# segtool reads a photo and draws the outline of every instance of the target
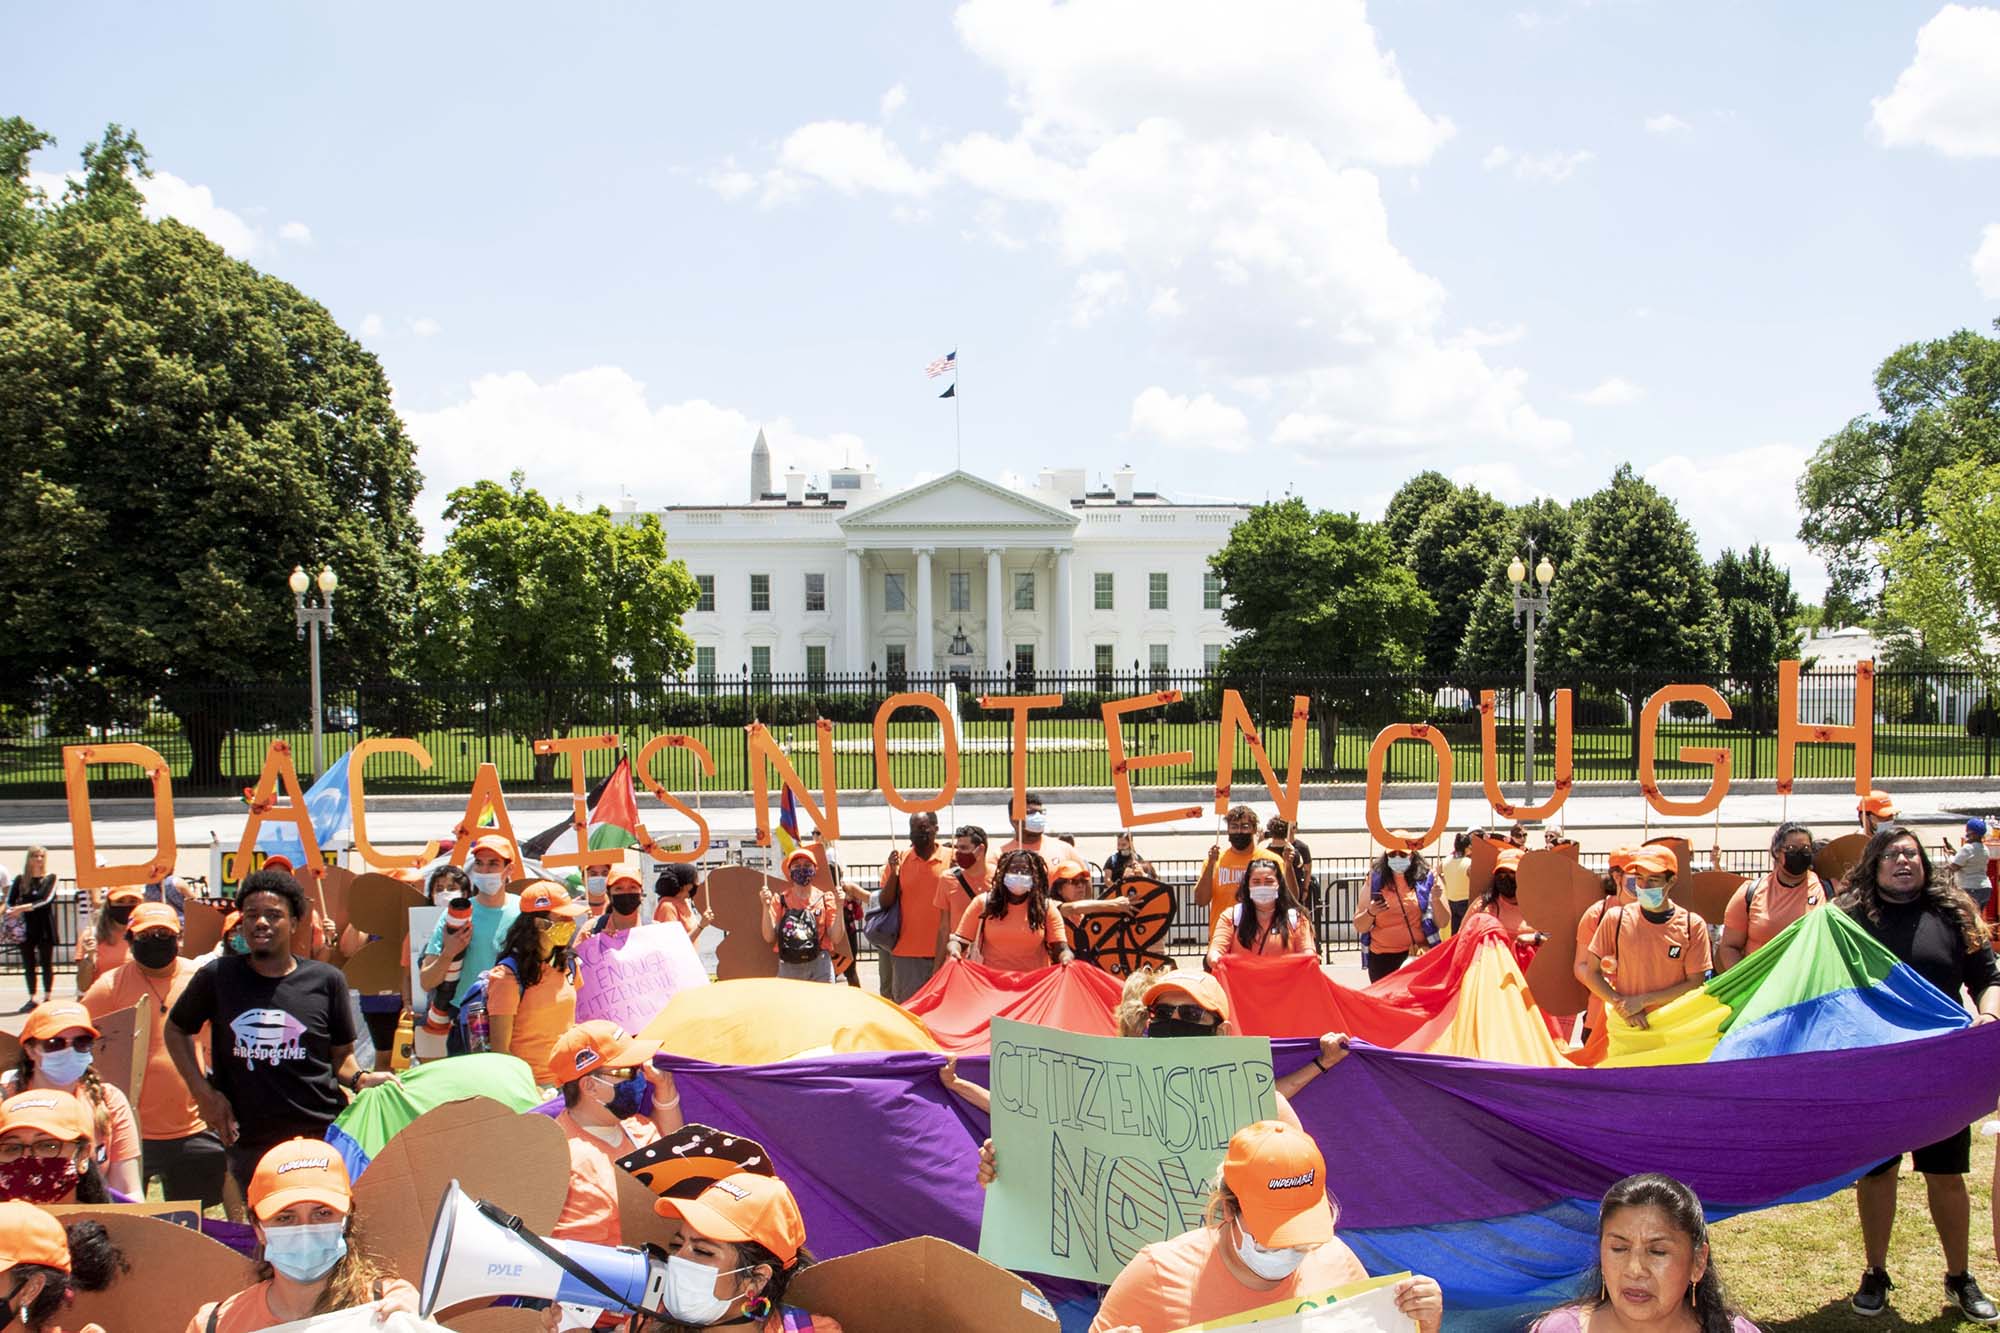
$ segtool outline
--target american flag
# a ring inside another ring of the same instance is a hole
[[[955,371],[955,362],[956,354],[955,350],[935,360],[926,367],[926,373],[928,377],[935,378],[941,375]]]

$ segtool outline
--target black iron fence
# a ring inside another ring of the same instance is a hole
[[[406,754],[378,754],[367,766],[371,792],[464,791],[481,764],[493,763],[509,790],[566,787],[568,772],[532,748],[536,738],[616,732],[630,754],[655,737],[679,733],[702,743],[713,772],[688,747],[659,750],[652,775],[674,792],[748,790],[751,722],[763,722],[806,782],[819,784],[823,745],[844,791],[877,787],[876,711],[893,692],[931,691],[948,701],[961,787],[1009,787],[1015,747],[1010,714],[980,707],[981,695],[1052,695],[1028,720],[1024,756],[1031,788],[1109,786],[1115,751],[1101,714],[1104,703],[1153,691],[1178,691],[1178,700],[1123,714],[1118,737],[1134,785],[1212,785],[1223,745],[1246,780],[1255,770],[1248,744],[1220,726],[1223,691],[1239,691],[1279,771],[1290,761],[1294,695],[1307,698],[1307,720],[1299,735],[1301,771],[1311,783],[1361,782],[1375,735],[1389,722],[1427,723],[1450,753],[1454,778],[1476,779],[1481,766],[1481,691],[1494,690],[1498,776],[1510,784],[1522,780],[1527,708],[1517,676],[1383,676],[1108,671],[1034,676],[740,676],[656,682],[377,683],[329,688],[324,697],[324,755],[329,766],[365,737],[412,737],[429,753],[428,768]],[[0,687],[0,799],[60,794],[62,746],[125,740],[144,742],[164,757],[182,794],[232,794],[255,779],[271,741],[288,741],[303,777],[311,778],[310,703],[302,683],[179,688],[145,695]],[[1666,683],[1707,683],[1729,702],[1729,719],[1683,703],[1664,709],[1652,744],[1660,778],[1705,776],[1705,766],[1680,760],[1681,747],[1728,750],[1735,778],[1771,778],[1777,766],[1777,677],[1690,682],[1663,675],[1544,672],[1535,751],[1538,783],[1554,779],[1553,690],[1572,690],[1575,780],[1632,780],[1638,776],[1643,702]],[[1971,671],[1876,672],[1874,687],[1874,773],[1885,778],[1994,776],[1995,711],[1990,694]],[[947,755],[940,722],[924,709],[900,708],[882,729],[881,748],[899,790],[937,789],[945,782]],[[1852,723],[1855,674],[1844,668],[1802,674],[1798,717],[1807,725]],[[1401,741],[1388,750],[1389,780],[1436,781],[1441,759],[1428,743]],[[1798,777],[1851,776],[1850,748],[1816,743],[1799,751]],[[144,792],[137,770],[107,768],[93,775],[93,789],[108,796]],[[592,778],[610,772],[614,754],[597,750],[585,762]]]

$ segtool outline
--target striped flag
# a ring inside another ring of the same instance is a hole
[[[942,375],[955,372],[956,367],[955,363],[956,351],[953,351],[931,362],[926,368],[927,377],[935,378]]]
[[[776,831],[781,862],[801,845],[800,827],[795,796],[790,786],[784,786],[781,795],[779,819]]]

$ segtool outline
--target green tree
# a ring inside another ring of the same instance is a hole
[[[1925,650],[1936,658],[1974,666],[1989,689],[2000,683],[2000,655],[1993,646],[2000,641],[2000,468],[1967,459],[1940,470],[1922,494],[1924,522],[1890,535],[1881,546],[1881,562],[1886,575],[1883,606],[1889,617],[1919,634]]]
[[[1431,510],[1457,494],[1458,487],[1441,473],[1434,470],[1426,470],[1413,477],[1399,488],[1386,507],[1382,524],[1393,546],[1399,550],[1407,550],[1418,528]]]
[[[1775,675],[1778,661],[1797,656],[1802,640],[1803,608],[1791,585],[1789,572],[1776,563],[1767,548],[1753,544],[1741,555],[1730,549],[1723,550],[1711,568],[1711,578],[1728,624],[1728,654],[1726,672],[1732,680],[1747,681],[1754,677]]]
[[[618,524],[604,506],[585,513],[550,504],[516,471],[507,486],[486,480],[451,492],[444,517],[451,526],[443,552],[425,560],[417,621],[418,665],[429,678],[524,682],[533,688],[502,690],[500,726],[528,739],[565,736],[577,723],[603,721],[608,701],[599,687],[624,682],[655,682],[684,671],[693,661],[693,643],[680,627],[680,619],[698,600],[698,586],[681,561],[669,559],[664,530],[653,516]],[[536,780],[548,781],[553,760],[537,759]]]
[[[1718,675],[1728,658],[1727,622],[1693,532],[1669,499],[1622,464],[1608,486],[1584,501],[1574,553],[1553,586],[1549,623],[1552,650],[1548,659],[1581,671],[1634,671],[1689,680]]]
[[[144,149],[117,125],[83,152],[83,178],[49,207],[18,186],[21,160],[46,139],[20,120],[0,124],[0,153],[17,186],[0,189],[0,232],[18,246],[0,274],[0,521],[9,537],[0,551],[0,678],[46,690],[111,689],[158,700],[178,715],[192,745],[195,782],[220,781],[221,686],[304,675],[286,578],[294,565],[333,564],[341,578],[337,631],[327,644],[331,681],[385,675],[408,630],[421,538],[412,505],[421,481],[380,365],[302,292],[229,257],[194,228],[142,218],[134,175],[144,170]]]
[[[1226,592],[1224,619],[1239,635],[1224,657],[1230,670],[1299,669],[1356,673],[1409,670],[1420,663],[1424,630],[1434,608],[1380,524],[1366,523],[1353,514],[1310,510],[1301,498],[1260,504],[1233,529],[1224,548],[1209,559]]]
[[[1507,566],[1516,555],[1525,559],[1532,543],[1536,561],[1546,554],[1556,570],[1559,582],[1565,577],[1575,542],[1576,510],[1553,499],[1543,498],[1510,509],[1494,551],[1490,555],[1458,647],[1457,664],[1464,671],[1511,671],[1521,669],[1525,659],[1525,628],[1515,623],[1511,586],[1506,577]]]
[[[1924,494],[1935,474],[1959,461],[2000,463],[2000,340],[1962,329],[1946,338],[1902,346],[1884,360],[1875,375],[1878,412],[1854,419],[1824,441],[1807,466],[1798,486],[1802,539],[1826,560],[1831,581],[1825,610],[1833,623],[1864,623],[1879,603],[1877,545],[1892,534],[1921,529],[1927,522]]]
[[[0,268],[8,267],[32,240],[39,218],[40,192],[29,184],[30,159],[35,152],[52,142],[50,137],[18,117],[0,118]]]
[[[1425,632],[1422,663],[1427,670],[1446,673],[1456,665],[1464,635],[1497,554],[1505,550],[1508,525],[1506,507],[1477,488],[1460,488],[1428,510],[1413,533],[1404,555],[1436,609]]]

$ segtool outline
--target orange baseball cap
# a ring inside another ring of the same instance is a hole
[[[628,886],[640,892],[644,892],[644,883],[638,875],[628,870],[613,871],[608,877],[605,885],[607,892],[614,891],[622,886]]]
[[[1632,859],[1639,849],[1631,846],[1625,846],[1614,849],[1609,855],[1609,868],[1614,873],[1631,867]]]
[[[492,854],[511,864],[515,859],[513,844],[506,837],[496,834],[487,834],[476,839],[472,845],[472,853],[475,857],[483,852]]]
[[[29,1015],[19,1035],[23,1039],[45,1040],[66,1030],[80,1028],[94,1036],[100,1035],[88,1010],[79,1002],[72,1000],[51,1000],[38,1005]]]
[[[65,1141],[94,1141],[94,1124],[91,1112],[72,1094],[56,1089],[31,1089],[0,1101],[0,1135],[19,1128],[33,1128]]]
[[[258,1162],[246,1195],[250,1208],[259,1220],[265,1220],[299,1201],[321,1203],[345,1213],[352,1208],[352,1183],[343,1158],[324,1140],[297,1138],[280,1143],[265,1153]]]
[[[622,1069],[640,1066],[650,1061],[660,1048],[660,1043],[635,1037],[610,1020],[591,1020],[572,1027],[556,1039],[550,1048],[548,1066],[556,1083],[563,1084],[599,1069]]]
[[[1524,848],[1506,847],[1498,852],[1494,868],[1496,872],[1503,870],[1518,871],[1525,854]]]
[[[1279,1121],[1265,1120],[1244,1127],[1230,1139],[1222,1178],[1236,1199],[1244,1228],[1257,1243],[1267,1248],[1285,1248],[1327,1242],[1334,1234],[1332,1211],[1327,1207],[1324,1158],[1310,1136]]]
[[[22,1265],[44,1266],[66,1273],[71,1270],[71,1258],[64,1226],[57,1218],[36,1205],[22,1201],[0,1202],[0,1268],[9,1269]]]
[[[288,873],[295,871],[296,867],[290,858],[280,853],[267,856],[260,868],[266,870],[281,870]]]
[[[740,1172],[713,1182],[694,1199],[660,1198],[654,1206],[659,1216],[680,1219],[702,1237],[734,1243],[754,1242],[774,1254],[783,1266],[790,1269],[806,1240],[804,1223],[790,1190],[777,1178]]]
[[[1871,789],[1867,795],[1858,803],[1857,814],[1874,814],[1877,818],[1892,819],[1897,816],[1898,810],[1893,798],[1887,793],[1879,789]]]
[[[163,903],[144,903],[136,908],[127,925],[128,932],[135,933],[149,929],[166,928],[178,935],[182,929],[179,917],[173,908]]]
[[[225,914],[222,921],[221,932],[225,936],[240,923],[241,915],[239,911],[231,910]]]
[[[575,919],[587,915],[587,906],[572,899],[561,886],[544,881],[535,883],[522,890],[519,896],[519,911],[523,914],[551,913],[558,918]]]
[[[785,857],[784,864],[787,869],[796,861],[802,859],[813,864],[817,867],[817,860],[812,853],[804,847],[796,848]]]
[[[107,903],[118,903],[123,902],[138,903],[144,901],[145,891],[143,886],[121,886],[109,890],[107,896]]]
[[[1151,1006],[1163,992],[1177,989],[1188,993],[1199,1006],[1217,1015],[1219,1020],[1226,1022],[1231,1018],[1228,998],[1221,985],[1212,975],[1194,970],[1175,970],[1163,974],[1146,989],[1142,998],[1143,1005]]]
[[[1675,875],[1678,871],[1679,865],[1678,858],[1673,850],[1663,846],[1651,844],[1630,849],[1626,863],[1628,869],[1643,875]]]

